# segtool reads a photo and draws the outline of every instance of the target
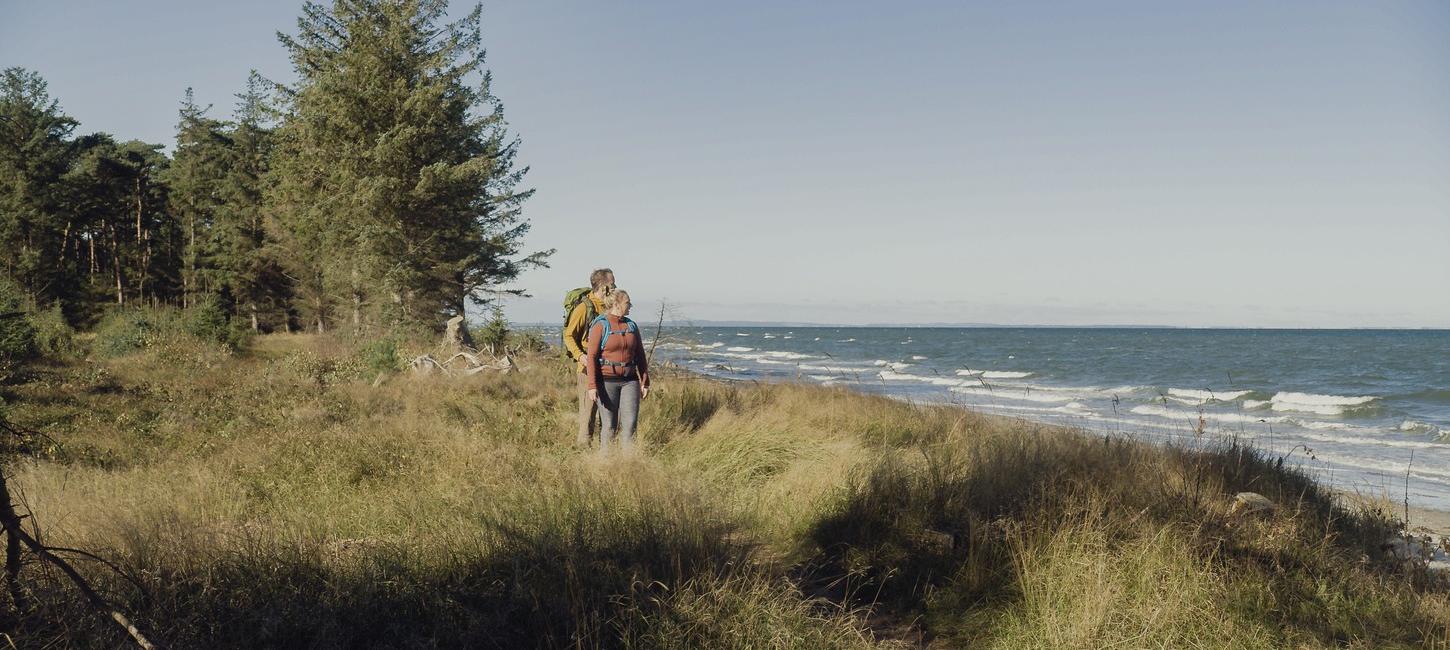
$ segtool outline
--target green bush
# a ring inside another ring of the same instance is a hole
[[[486,349],[496,352],[500,352],[509,336],[508,323],[504,317],[501,309],[495,308],[489,321],[479,330],[477,341],[480,349]]]
[[[397,341],[391,337],[386,337],[368,343],[361,348],[360,355],[364,366],[374,372],[393,372],[402,368],[402,359],[399,354]]]
[[[165,336],[178,334],[181,329],[177,312],[172,308],[133,308],[113,309],[103,317],[97,327],[94,351],[102,357],[115,357],[146,349],[155,345]]]
[[[63,314],[60,305],[56,304],[49,309],[31,315],[30,320],[35,333],[34,338],[36,351],[43,355],[53,357],[74,356],[79,350],[75,337],[75,331],[70,325]]]
[[[185,311],[185,326],[188,333],[203,340],[225,343],[229,340],[229,318],[218,297],[214,295],[206,295]]]
[[[7,279],[0,278],[0,380],[2,380],[21,364],[35,355],[35,329],[25,313],[23,295],[20,289]]]

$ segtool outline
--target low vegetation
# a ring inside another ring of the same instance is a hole
[[[394,370],[427,347],[394,338],[273,334],[246,340],[198,315],[161,311],[118,314],[66,355],[27,365],[3,390],[8,420],[52,437],[31,459],[9,461],[6,473],[47,543],[88,550],[115,563],[129,579],[96,562],[77,561],[86,577],[165,647],[565,647],[676,648],[971,647],[1445,647],[1450,641],[1450,590],[1415,567],[1394,564],[1380,548],[1397,524],[1383,511],[1343,511],[1329,493],[1287,465],[1232,440],[1201,452],[1092,436],[945,407],[913,405],[832,388],[720,383],[662,369],[642,415],[643,453],[631,458],[603,458],[571,448],[575,404],[569,367],[547,352],[522,355],[518,373],[419,378]],[[29,566],[22,576],[35,601],[7,634],[33,647],[113,647],[128,642],[123,631],[93,612],[58,578]],[[1231,497],[1240,490],[1261,493],[1280,506],[1270,515],[1230,513]]]

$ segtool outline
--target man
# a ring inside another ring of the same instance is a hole
[[[586,448],[591,444],[596,418],[596,402],[589,398],[589,386],[586,364],[586,354],[587,338],[590,324],[599,315],[605,313],[604,298],[616,286],[612,269],[602,268],[593,271],[590,275],[590,290],[587,297],[572,308],[565,323],[563,341],[568,354],[576,365],[576,384],[579,402],[579,422],[576,444]]]

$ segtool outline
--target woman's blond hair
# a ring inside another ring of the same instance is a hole
[[[629,294],[624,290],[616,287],[604,297],[603,302],[606,310],[612,311],[619,302],[629,300]]]

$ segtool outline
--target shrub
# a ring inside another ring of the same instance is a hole
[[[75,340],[75,331],[67,321],[62,312],[60,305],[57,304],[48,309],[36,313],[29,317],[35,333],[34,338],[36,351],[43,355],[55,357],[75,355],[79,350]]]
[[[385,337],[368,343],[361,348],[360,355],[363,365],[368,369],[375,372],[393,372],[402,369],[402,359],[399,354],[397,340],[392,337]]]
[[[180,328],[176,309],[164,308],[119,308],[106,314],[97,327],[94,351],[104,357],[115,357],[146,349],[157,344],[163,336],[176,334]]]
[[[18,287],[8,280],[0,278],[0,380],[4,379],[19,364],[33,357],[35,353],[35,330],[29,319],[25,316],[22,293]]]
[[[495,308],[491,318],[478,332],[478,343],[481,349],[487,349],[491,351],[499,351],[504,345],[509,335],[508,324],[499,308]]]

